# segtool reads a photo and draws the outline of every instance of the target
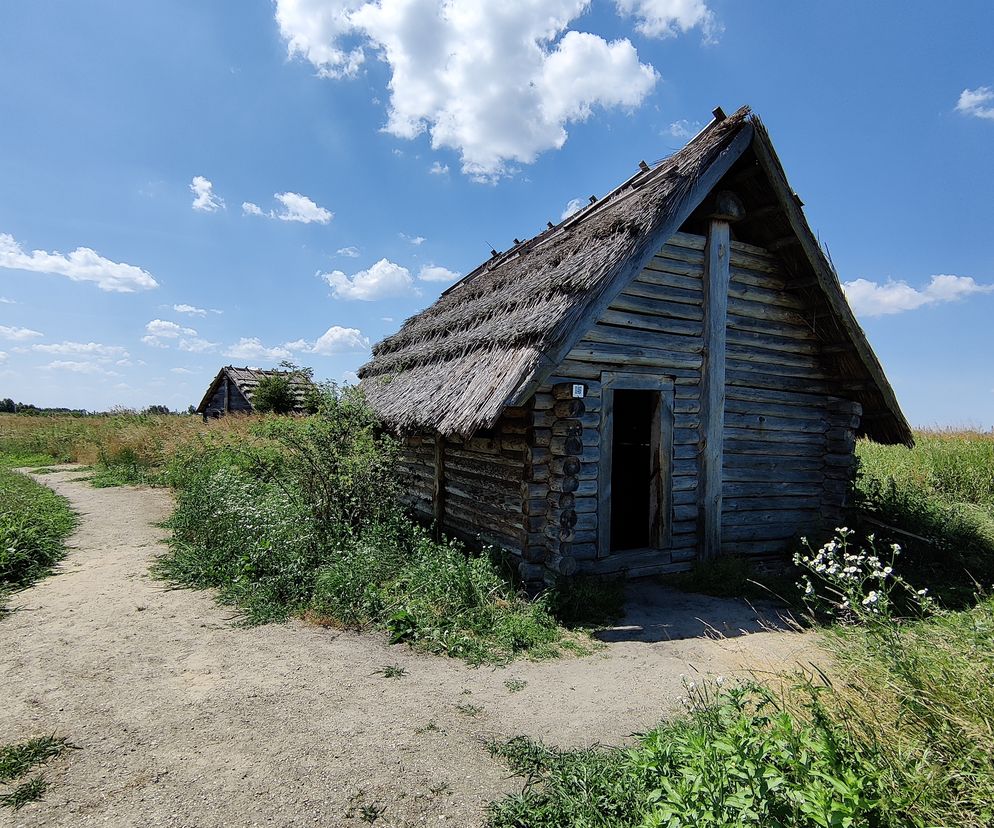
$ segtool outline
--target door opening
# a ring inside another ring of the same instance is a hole
[[[653,431],[658,419],[657,411],[659,395],[657,391],[617,389],[614,393],[613,412],[613,452],[611,474],[611,515],[610,546],[611,552],[653,547],[653,524],[656,519],[653,493],[659,466],[654,461],[654,448],[659,445]]]

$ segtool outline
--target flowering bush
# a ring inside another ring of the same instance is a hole
[[[935,606],[926,589],[916,589],[894,571],[894,563],[902,551],[897,543],[889,544],[885,553],[878,552],[874,535],[868,535],[865,549],[853,540],[855,532],[845,526],[835,529],[835,537],[815,551],[805,537],[800,540],[808,552],[795,554],[793,563],[809,571],[797,585],[803,590],[806,603],[813,609],[826,613],[840,621],[852,623],[893,619],[895,597],[901,596],[905,604],[923,616],[935,611]]]

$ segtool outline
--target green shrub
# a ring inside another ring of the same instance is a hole
[[[306,418],[266,418],[253,425],[250,439],[203,436],[178,451],[163,478],[176,488],[177,508],[169,523],[174,531],[170,552],[156,564],[156,573],[184,586],[217,588],[219,600],[238,606],[249,623],[277,620],[308,612],[324,621],[355,629],[371,625],[386,630],[394,641],[476,662],[505,660],[520,652],[550,656],[574,644],[549,612],[550,598],[530,602],[517,594],[495,554],[472,555],[458,542],[435,542],[426,530],[405,518],[396,501],[396,441],[382,434],[357,388],[325,388],[314,416]]]
[[[284,415],[292,412],[296,404],[296,398],[290,376],[285,374],[270,374],[260,380],[253,395],[252,402],[253,407],[257,412]]]
[[[813,686],[804,686],[806,716],[803,720],[785,709],[769,691],[753,683],[714,693],[688,683],[690,714],[645,734],[634,748],[556,751],[522,738],[492,746],[492,751],[528,780],[523,792],[493,804],[489,824],[495,828],[579,828],[583,826],[697,826],[704,828],[731,826],[812,826],[899,825],[887,819],[881,798],[874,754],[827,714]]]

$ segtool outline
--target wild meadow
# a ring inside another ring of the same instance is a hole
[[[493,742],[490,750],[525,781],[521,792],[491,804],[490,825],[508,826],[987,826],[994,823],[994,456],[991,434],[919,431],[915,450],[859,443],[860,467],[850,524],[829,537],[799,543],[791,584],[831,657],[828,673],[813,668],[747,682],[687,682],[683,712],[625,747],[559,751],[522,738]],[[172,486],[176,497],[171,551],[156,563],[156,574],[177,585],[215,589],[219,600],[238,608],[246,624],[296,617],[345,628],[384,630],[394,641],[478,663],[501,663],[517,656],[546,657],[585,646],[568,624],[601,593],[584,582],[529,599],[517,590],[511,570],[496,552],[477,554],[410,522],[395,506],[394,442],[379,430],[356,392],[329,389],[318,415],[309,418],[233,417],[204,424],[195,418],[130,415],[81,419],[0,417],[0,451],[13,458],[82,462],[97,486],[129,482]],[[744,586],[748,573],[742,562],[727,562],[715,572],[695,572],[685,584],[725,592]]]
[[[310,417],[234,416],[204,423],[197,417],[132,414],[79,418],[0,417],[0,451],[84,463],[92,485],[147,484],[172,486],[176,498],[170,553],[156,563],[154,574],[176,585],[215,589],[219,601],[237,608],[245,623],[266,623],[301,615],[317,623],[352,629],[378,628],[387,632],[391,641],[477,663],[499,663],[520,655],[539,659],[590,649],[590,638],[569,628],[590,617],[590,606],[609,612],[621,597],[618,585],[612,585],[607,599],[588,600],[584,582],[531,599],[522,595],[514,581],[514,570],[497,550],[470,551],[454,539],[438,538],[406,517],[396,503],[395,440],[380,431],[356,389],[326,388],[316,414]]]

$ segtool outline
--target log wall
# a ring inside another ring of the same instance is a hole
[[[677,233],[640,275],[627,286],[534,397],[534,441],[544,454],[533,463],[535,480],[549,480],[546,521],[529,524],[525,542],[529,558],[559,572],[627,570],[636,573],[686,567],[697,557],[700,540],[699,508],[701,371],[703,359],[703,237]],[[763,554],[779,552],[789,539],[840,515],[852,471],[854,436],[860,407],[833,395],[839,388],[819,361],[820,344],[802,301],[786,289],[786,277],[775,257],[758,247],[732,242],[728,306],[722,482],[722,553]],[[601,404],[600,377],[606,371],[671,377],[674,384],[672,486],[669,547],[649,553],[598,554],[597,499]],[[580,445],[567,446],[555,431],[564,428],[555,391],[571,382],[584,382],[588,389],[581,417]],[[560,495],[565,481],[572,490],[565,509]]]
[[[400,464],[403,502],[416,516],[429,523],[437,518],[436,505],[441,495],[441,527],[445,532],[474,544],[491,544],[521,553],[524,546],[525,525],[524,502],[527,492],[528,463],[531,452],[527,437],[530,413],[528,409],[508,409],[492,431],[466,440],[454,437],[441,441],[431,435],[414,435],[404,438]],[[437,458],[441,456],[441,478],[439,478]]]
[[[467,540],[494,544],[521,554],[521,574],[530,581],[578,571],[642,574],[690,567],[700,550],[701,378],[703,359],[704,237],[677,233],[621,293],[523,409],[508,409],[492,432],[465,440],[450,438],[439,445],[433,436],[406,437],[402,462],[407,507],[429,522],[441,512],[443,530]],[[788,279],[775,256],[759,248],[732,241],[728,298],[722,474],[722,553],[763,555],[781,552],[791,538],[840,519],[854,465],[855,432],[861,414],[859,405],[839,397],[840,386],[823,365],[816,323],[801,299],[788,289]],[[671,485],[666,549],[606,554],[598,542],[598,503],[603,371],[671,378],[673,383]],[[583,400],[571,398],[572,384],[583,384]]]

